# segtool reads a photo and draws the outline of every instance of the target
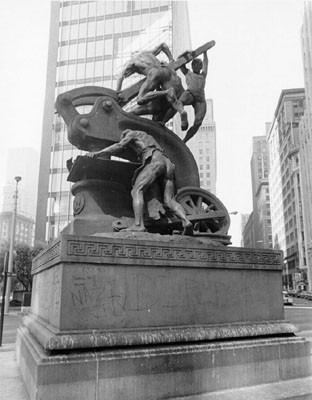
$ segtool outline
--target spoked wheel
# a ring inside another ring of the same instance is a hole
[[[201,188],[188,186],[190,187],[185,187],[179,190],[175,197],[176,201],[182,205],[189,219],[193,224],[195,233],[207,233],[227,235],[230,224],[230,217],[225,207],[217,197],[211,193]]]

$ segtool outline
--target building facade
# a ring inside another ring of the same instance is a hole
[[[305,242],[305,251],[307,266],[308,288],[312,292],[312,199],[312,114],[312,2],[305,2],[304,7],[304,16],[301,34],[302,49],[304,73],[304,78],[306,98],[306,106],[304,115],[300,122],[299,129],[300,140],[299,143],[300,150],[299,150],[301,170],[301,177],[302,199]]]
[[[35,149],[24,147],[18,147],[16,148],[10,148],[7,155],[6,176],[6,183],[2,188],[2,206],[0,216],[0,247],[2,251],[8,248],[10,240],[12,217],[15,198],[16,184],[15,177],[19,176],[22,178],[18,186],[18,195],[16,207],[17,214],[16,217],[16,227],[15,242],[19,244],[25,244],[33,247],[34,241],[35,217],[36,210],[39,160],[39,156]]]
[[[265,136],[253,136],[252,155],[250,164],[251,168],[252,187],[253,207],[253,214],[254,240],[253,247],[258,248],[272,248],[272,234],[271,225],[270,204],[269,183],[268,179],[269,169],[269,155],[268,144]]]
[[[67,142],[66,128],[62,119],[54,111],[55,99],[59,94],[77,87],[92,85],[115,89],[117,79],[122,67],[135,52],[152,49],[161,42],[166,42],[176,58],[183,50],[191,47],[187,5],[186,1],[171,1],[68,1],[52,2],[45,106],[44,113],[38,196],[39,198],[36,216],[36,229],[35,238],[37,243],[53,240],[72,218],[72,206],[71,185],[67,180],[66,160],[81,153]],[[134,82],[138,77],[134,77],[126,82],[124,87]],[[82,111],[87,112],[86,106]]]
[[[206,99],[207,107],[207,111],[203,123],[194,137],[187,142],[187,144],[194,156],[198,167],[200,178],[200,186],[216,195],[216,175],[217,171],[216,146],[216,124],[214,120],[213,105],[213,99]]]
[[[253,211],[250,215],[246,214],[245,213],[242,217],[241,230],[242,228],[242,239],[241,243],[242,247],[249,248],[254,248],[255,239],[255,235],[254,222]]]
[[[282,90],[275,113],[275,118],[267,137],[269,145],[270,162],[269,185],[270,189],[272,230],[273,248],[283,250],[284,254],[284,267],[283,278],[285,287],[297,289],[304,281],[306,285],[306,267],[305,250],[304,229],[302,209],[302,196],[300,178],[299,139],[299,123],[304,113],[305,103],[305,90],[301,89],[296,89]]]
[[[15,148],[10,148],[7,155],[6,176],[6,183],[2,189],[2,212],[11,212],[13,208],[13,198],[16,183],[14,177],[17,176],[21,176],[21,180],[19,183],[19,193],[17,207],[17,213],[28,218],[35,219],[36,211],[37,193],[39,166],[39,155],[35,149],[26,147],[17,147]]]
[[[27,245],[31,247],[34,245],[34,226],[35,224],[33,219],[27,217],[17,213],[16,217],[15,240],[15,245]],[[0,253],[6,250],[9,250],[10,238],[12,226],[12,217],[13,211],[9,212],[4,212],[0,213]]]

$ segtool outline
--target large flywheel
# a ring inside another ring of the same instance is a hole
[[[227,235],[230,224],[230,217],[225,207],[217,197],[211,193],[203,189],[197,187],[187,186],[179,190],[175,197],[176,201],[182,205],[189,219],[193,223],[194,229],[194,234],[199,233],[218,234]]]

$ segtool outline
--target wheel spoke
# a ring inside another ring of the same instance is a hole
[[[189,195],[188,195],[184,197],[181,203],[184,208],[185,208],[186,212],[188,212],[192,213],[192,212],[196,207],[196,206],[191,196]]]
[[[183,207],[190,220],[192,221],[194,228],[194,232],[201,233],[217,233],[221,232],[226,234],[228,229],[229,221],[226,210],[222,204],[211,194],[202,189],[194,188],[194,192],[190,187],[178,193],[178,201]]]
[[[196,203],[196,207],[198,208],[199,211],[202,207],[202,203],[203,199],[202,196],[198,196]]]

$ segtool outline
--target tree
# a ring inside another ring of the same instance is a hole
[[[0,283],[3,279],[4,277],[4,269],[5,257],[5,253],[8,252],[9,248],[9,244],[5,242],[2,242],[1,244],[2,250],[0,252]]]
[[[18,245],[15,250],[16,254],[15,259],[15,267],[16,277],[19,282],[23,285],[26,291],[31,292],[32,286],[32,277],[31,273],[32,261],[35,256],[42,250],[42,247],[30,247],[26,245]]]

